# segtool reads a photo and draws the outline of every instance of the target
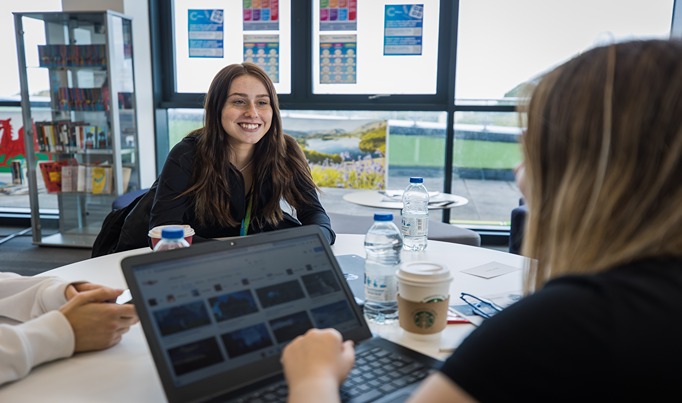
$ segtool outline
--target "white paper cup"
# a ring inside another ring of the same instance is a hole
[[[189,225],[164,225],[162,226],[157,226],[148,231],[148,236],[150,237],[152,244],[152,248],[154,248],[161,238],[162,229],[167,228],[175,228],[179,227],[184,229],[184,238],[191,246],[193,237],[195,233],[194,229]]]
[[[407,332],[417,335],[437,335],[447,326],[447,318],[450,284],[452,280],[452,276],[448,268],[438,263],[423,261],[404,262],[396,273],[398,284],[399,321],[401,328]]]

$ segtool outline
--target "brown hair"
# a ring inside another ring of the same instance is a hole
[[[284,199],[295,208],[300,208],[307,201],[299,186],[309,189],[317,189],[314,183],[304,154],[294,139],[282,132],[282,124],[277,95],[271,79],[261,68],[252,63],[245,62],[240,64],[232,64],[225,67],[216,74],[205,97],[204,110],[204,126],[187,135],[197,137],[197,150],[194,163],[193,184],[183,194],[193,194],[195,202],[195,212],[199,222],[206,223],[214,221],[220,225],[233,226],[239,224],[230,214],[231,189],[228,176],[229,156],[231,152],[227,134],[221,123],[222,110],[228,97],[231,84],[237,77],[249,75],[259,79],[267,89],[273,114],[270,129],[255,146],[253,158],[255,164],[253,198],[254,209],[258,206],[261,214],[252,218],[253,222],[275,224],[283,219],[283,213],[280,206],[280,199]],[[260,200],[261,193],[259,187],[266,184],[271,187],[271,198],[267,200]]]
[[[527,130],[523,137],[528,210],[523,254],[538,260],[526,283],[527,291],[540,287],[548,280],[563,274],[596,272],[642,258],[665,256],[682,256],[682,42],[675,40],[647,40],[626,42],[593,49],[567,62],[543,77],[535,89],[528,105]]]

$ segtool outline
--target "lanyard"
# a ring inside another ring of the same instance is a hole
[[[252,201],[252,194],[249,198],[249,200],[246,213],[244,219],[241,221],[240,236],[245,236],[247,235],[251,217]]]

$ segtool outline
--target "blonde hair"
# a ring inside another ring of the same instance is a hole
[[[594,273],[643,258],[682,256],[682,42],[677,40],[647,40],[626,42],[593,49],[567,62],[543,77],[535,89],[527,106],[527,130],[523,137],[528,211],[522,253],[537,260],[527,276],[526,291],[539,288],[548,280],[564,274]]]

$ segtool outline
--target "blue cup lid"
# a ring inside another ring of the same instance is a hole
[[[164,238],[173,239],[177,239],[184,238],[184,229],[180,227],[171,227],[167,228],[163,228],[161,233],[161,237]]]
[[[391,213],[375,213],[374,216],[374,221],[381,221],[383,222],[388,221],[392,221],[393,219],[393,214]]]

